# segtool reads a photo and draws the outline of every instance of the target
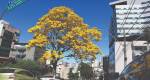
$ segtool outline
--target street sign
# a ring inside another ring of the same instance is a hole
[[[7,9],[8,11],[13,9],[22,4],[26,1],[28,0],[11,0],[8,4]]]

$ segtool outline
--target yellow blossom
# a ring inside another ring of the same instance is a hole
[[[91,57],[95,58],[96,54],[100,51],[97,45],[94,44],[93,41],[97,41],[101,40],[101,32],[98,28],[94,27],[92,27],[90,28],[88,24],[84,23],[83,19],[72,10],[66,7],[62,6],[60,7],[56,7],[52,9],[49,10],[48,13],[41,17],[36,24],[36,25],[29,29],[28,32],[33,33],[33,39],[29,41],[27,48],[28,47],[38,46],[42,48],[49,46],[48,45],[52,46],[51,47],[50,50],[46,51],[43,54],[41,59],[47,59],[56,60],[64,57],[64,51],[70,49],[68,50],[74,51],[74,56],[75,54],[77,58],[82,58],[86,59],[89,56],[93,56]]]

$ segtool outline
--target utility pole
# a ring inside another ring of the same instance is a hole
[[[136,49],[134,49],[133,40],[131,44],[132,56],[133,61],[135,58],[135,54],[134,50]]]
[[[126,35],[125,28],[123,28],[124,41],[124,68],[127,64],[127,60],[126,49]]]

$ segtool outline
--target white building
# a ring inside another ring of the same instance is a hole
[[[150,3],[149,5],[150,1],[148,0],[118,0],[120,1],[111,2],[110,5],[112,6],[113,10],[112,23],[111,30],[111,34],[113,34],[113,33],[119,37],[123,37],[123,32],[125,29],[126,36],[133,35],[138,33],[138,34],[142,32],[141,27],[142,27],[150,25]],[[133,25],[133,27],[130,31],[130,29]],[[112,30],[113,29],[115,30]]]
[[[135,57],[135,55],[142,53],[147,50],[146,43],[147,42],[141,39],[142,38],[136,39],[139,37],[135,37],[131,39],[127,39],[126,46],[126,58],[124,55],[124,44],[123,40],[124,34],[125,31],[125,36],[128,37],[135,35],[139,35],[142,33],[142,29],[145,27],[149,27],[147,26],[150,25],[150,0],[120,0],[112,2],[109,4],[111,5],[113,9],[113,13],[111,22],[110,31],[110,37],[109,35],[110,41],[110,45],[109,43],[110,51],[109,57],[110,65],[110,72],[117,72],[121,73],[125,66],[129,64]],[[137,50],[134,50],[135,49]]]
[[[100,76],[103,75],[103,67],[102,62],[97,61],[95,60],[91,65],[91,66],[93,69],[94,75],[95,73],[95,78],[98,79],[99,79]]]
[[[103,70],[102,65],[102,63],[98,61],[95,60],[91,65],[91,66],[95,72],[98,71],[99,72]]]
[[[13,49],[10,53],[10,57],[16,59],[30,60],[36,60],[36,61],[40,58],[44,51],[45,50],[38,47],[36,47],[26,48],[27,43],[15,43],[12,47]]]
[[[77,73],[78,71],[78,65],[80,64],[76,63],[70,63],[63,62],[59,63],[57,67],[56,72],[61,79],[63,79],[68,80],[69,78],[69,74],[67,74],[71,71],[69,70],[72,69],[72,73]]]
[[[126,60],[127,64],[127,65],[133,60],[137,57],[144,53],[146,50],[147,52],[147,45],[146,43],[145,45],[146,41],[128,41],[126,42],[127,46],[126,48],[127,62]],[[115,68],[111,67],[111,68],[115,70],[115,72],[117,72],[121,73],[124,68],[125,68],[124,63],[125,65],[124,54],[123,48],[124,50],[124,45],[120,45],[122,46],[119,45],[124,43],[121,41],[117,41],[119,42],[115,42],[115,50],[114,48],[115,52],[114,56],[115,54],[114,59],[115,60],[111,59],[111,60],[115,62],[114,67]],[[117,48],[120,46],[120,49]]]
[[[63,79],[68,80],[69,79],[68,74],[70,70],[71,66],[70,64],[66,63],[62,62],[64,63],[58,64],[56,71],[56,72],[59,76],[62,80]]]

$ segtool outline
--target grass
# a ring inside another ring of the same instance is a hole
[[[16,74],[16,80],[34,80],[34,78],[29,76],[20,74]]]
[[[8,80],[7,77],[4,76],[0,74],[0,80]]]

